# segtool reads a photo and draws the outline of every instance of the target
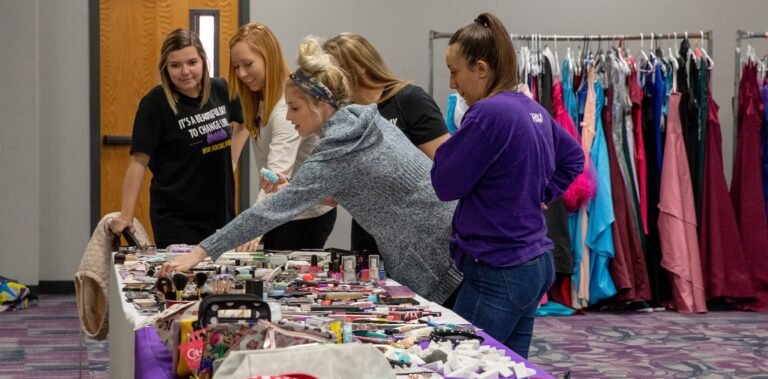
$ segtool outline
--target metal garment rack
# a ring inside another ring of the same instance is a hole
[[[617,34],[595,35],[553,35],[531,34],[511,34],[510,36],[513,41],[538,41],[589,42],[612,41],[643,41],[647,40],[652,42],[662,40],[667,40],[687,38],[690,40],[707,40],[707,51],[710,56],[713,54],[713,31],[702,31],[690,33],[686,32],[678,33],[656,33],[625,35]],[[429,74],[428,91],[430,95],[433,95],[434,76],[434,40],[450,38],[454,33],[441,32],[430,29],[429,36]]]
[[[741,30],[737,30],[734,71],[734,89],[732,101],[733,121],[733,153],[736,154],[738,131],[739,126],[738,123],[738,98],[741,69],[741,55],[742,41],[752,39],[764,39],[768,40],[768,32],[759,33]]]

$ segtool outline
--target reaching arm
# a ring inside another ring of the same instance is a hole
[[[296,131],[292,123],[286,119],[287,106],[281,103],[276,106],[270,117],[269,123],[271,127],[271,137],[267,159],[266,168],[280,175],[290,178],[293,174],[293,170],[297,157],[299,149],[303,140]],[[256,202],[264,201],[268,196],[264,191],[260,191]]]
[[[496,161],[500,150],[498,142],[487,137],[480,123],[476,122],[474,117],[465,117],[463,127],[449,139],[437,150],[431,172],[432,184],[439,199],[443,201],[457,200],[467,195],[483,176],[488,168]]]
[[[232,160],[233,172],[236,172],[240,156],[248,139],[249,135],[247,130],[243,124],[236,122],[232,122],[232,135],[231,156]]]
[[[122,193],[121,211],[119,216],[111,220],[110,224],[110,228],[114,233],[120,234],[127,226],[131,232],[136,232],[132,223],[139,194],[143,183],[143,179],[150,159],[149,155],[142,153],[132,153],[124,178]]]
[[[302,166],[290,183],[265,200],[254,205],[245,211],[215,234],[205,239],[200,244],[215,260],[225,251],[235,247],[295,218],[309,208],[319,203],[327,197],[334,195],[340,183],[335,177],[329,175],[323,167],[326,162],[312,162]]]
[[[449,135],[447,133],[437,138],[422,144],[418,145],[418,148],[426,154],[430,159],[434,159],[435,154],[437,150],[443,143],[449,139]]]
[[[545,190],[544,197],[544,202],[549,203],[554,200],[564,192],[577,176],[583,171],[585,158],[583,150],[575,139],[563,128],[552,121],[553,133],[553,139],[555,151],[555,171],[550,181]]]

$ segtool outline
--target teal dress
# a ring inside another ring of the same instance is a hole
[[[597,189],[596,196],[587,204],[588,220],[588,228],[586,238],[586,244],[591,248],[590,261],[590,280],[589,289],[590,303],[593,304],[615,295],[617,291],[609,270],[609,264],[614,255],[615,250],[612,231],[612,227],[615,220],[612,198],[612,191],[610,179],[610,165],[601,116],[605,100],[603,85],[598,81],[594,84],[596,96],[596,109],[595,136],[590,154],[593,165],[597,173]]]

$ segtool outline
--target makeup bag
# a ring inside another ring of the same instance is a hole
[[[237,379],[271,375],[276,376],[300,373],[320,378],[349,379],[395,379],[395,374],[386,358],[373,345],[353,343],[340,344],[308,345],[275,349],[243,351],[233,351],[224,359],[216,373],[215,379]]]

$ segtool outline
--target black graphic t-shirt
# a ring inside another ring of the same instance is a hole
[[[394,96],[378,105],[379,113],[400,128],[410,141],[417,146],[433,140],[448,133],[443,117],[434,99],[418,86],[407,85]]]
[[[191,98],[181,95],[177,104],[178,114],[174,114],[166,99],[161,86],[154,87],[141,101],[135,119],[132,138],[131,153],[141,152],[150,155],[149,168],[153,175],[150,190],[150,216],[156,244],[162,248],[174,243],[196,244],[234,218],[234,181],[231,157],[231,133],[230,121],[243,122],[239,101],[229,102],[226,82],[221,79],[213,79],[209,100],[201,110],[198,98]]]

